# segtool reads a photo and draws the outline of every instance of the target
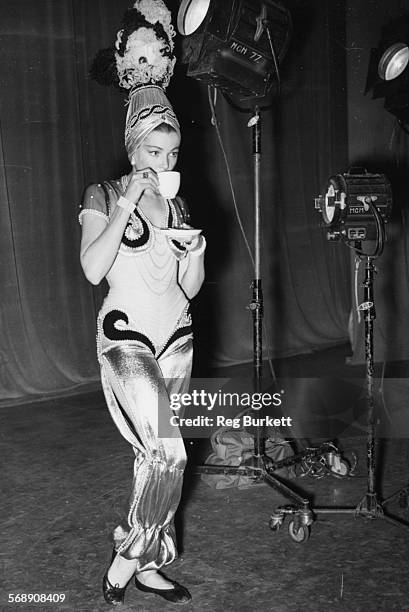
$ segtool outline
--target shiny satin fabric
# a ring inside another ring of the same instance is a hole
[[[174,525],[174,516],[180,499],[186,456],[183,440],[177,427],[167,428],[172,437],[160,437],[160,423],[168,423],[173,413],[170,407],[169,397],[170,393],[182,393],[188,391],[192,361],[192,339],[190,335],[176,340],[157,360],[146,346],[139,342],[122,343],[107,350],[100,356],[102,382],[106,401],[114,422],[125,439],[133,446],[135,454],[134,472],[127,526],[118,526],[113,533],[117,551],[126,558],[138,560],[137,572],[159,568],[173,561],[177,556]]]

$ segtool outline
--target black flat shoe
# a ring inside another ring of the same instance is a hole
[[[108,571],[103,578],[103,586],[102,584],[104,598],[107,603],[115,606],[124,604],[125,591],[127,586],[121,588],[118,585],[112,586],[108,579]]]
[[[109,567],[103,578],[103,582],[102,587],[105,600],[108,604],[115,605],[122,605],[124,602],[125,591],[128,583],[123,587],[119,587],[119,585],[112,586],[108,579],[108,575]],[[117,553],[114,547],[111,559],[111,565]]]
[[[189,592],[186,588],[175,581],[169,581],[173,584],[172,588],[166,589],[158,589],[151,587],[146,586],[139,581],[135,574],[135,586],[141,591],[158,595],[170,602],[175,603],[180,603],[180,604],[189,602],[193,598]]]

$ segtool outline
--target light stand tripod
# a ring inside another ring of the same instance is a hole
[[[373,375],[374,371],[373,350],[373,323],[376,316],[373,287],[374,273],[373,257],[367,256],[366,259],[364,289],[364,301],[360,308],[364,311],[365,331],[366,382],[367,428],[367,467],[368,471],[367,488],[366,494],[357,507],[356,512],[366,517],[375,518],[383,515],[382,505],[379,503],[375,487],[375,474],[376,430],[375,410],[373,392]]]
[[[274,489],[280,494],[291,501],[293,505],[277,508],[271,517],[270,526],[272,530],[278,530],[287,514],[291,514],[292,518],[289,523],[289,535],[297,542],[303,542],[308,539],[313,518],[309,500],[303,497],[297,493],[274,474],[277,469],[305,462],[316,463],[327,468],[327,473],[331,473],[333,466],[340,463],[340,453],[334,444],[329,442],[313,448],[308,449],[296,455],[274,462],[265,454],[265,428],[256,426],[254,437],[254,453],[250,461],[236,467],[225,465],[203,465],[198,468],[198,473],[212,474],[239,475],[250,477],[255,482],[263,481]],[[252,119],[248,122],[252,128],[254,183],[254,278],[252,282],[252,299],[249,306],[253,320],[253,384],[254,392],[260,392],[262,383],[262,347],[263,301],[260,248],[261,244],[261,123],[260,108],[256,105]],[[258,411],[251,410],[256,415]]]
[[[274,463],[265,453],[265,444],[266,440],[265,429],[256,426],[254,438],[254,452],[250,462],[236,467],[225,465],[205,465],[198,468],[198,473],[244,475],[256,481],[264,481],[286,498],[291,500],[293,505],[280,508],[273,514],[270,525],[274,531],[280,527],[286,514],[294,515],[288,526],[290,535],[296,542],[303,542],[309,537],[310,527],[313,521],[313,514],[308,499],[301,496],[280,480],[274,473],[278,469],[299,463],[319,466],[319,469],[335,475],[340,466],[347,466],[341,459],[339,451],[333,443],[325,443],[315,448],[310,448],[300,453]],[[253,387],[255,392],[260,392],[262,381],[262,347],[263,301],[260,258],[261,214],[261,125],[260,106],[255,104],[253,116],[248,125],[253,128],[254,194],[254,278],[252,284],[252,299],[249,307],[253,316]],[[280,78],[277,58],[270,29],[271,25],[266,16],[266,9],[263,5],[257,24],[254,40],[259,40],[265,31],[267,36],[277,79],[276,93],[280,93]],[[231,105],[241,112],[247,112],[253,109],[243,109],[235,105],[225,93],[226,98]],[[257,412],[252,408],[253,415]]]
[[[260,255],[261,233],[261,120],[259,107],[255,106],[252,122],[253,138],[252,137],[253,146],[254,191],[254,278],[252,282],[252,300],[249,306],[252,314],[253,324],[253,369],[254,391],[259,392],[261,387],[262,373],[262,337],[263,315],[263,297],[261,273],[261,259]],[[262,455],[264,451],[262,441],[261,431],[259,427],[256,428],[254,446],[254,452],[255,466],[262,469]]]
[[[367,423],[367,438],[366,442],[367,456],[367,492],[355,508],[315,508],[314,513],[350,514],[370,519],[376,519],[381,518],[400,527],[409,528],[409,524],[402,520],[385,514],[383,507],[398,496],[404,501],[407,507],[408,502],[409,486],[405,487],[380,503],[375,486],[376,464],[376,426],[375,405],[373,391],[374,357],[374,349],[373,332],[376,315],[373,286],[375,268],[373,262],[376,257],[366,255],[365,278],[363,283],[364,291],[364,300],[359,308],[364,312],[365,332],[366,388]]]
[[[350,514],[370,519],[382,518],[400,527],[409,528],[409,523],[399,518],[386,515],[383,508],[395,498],[399,496],[401,506],[408,509],[409,485],[401,489],[380,503],[375,485],[376,467],[376,447],[377,443],[376,430],[377,423],[373,390],[374,358],[374,322],[376,315],[373,285],[375,268],[373,261],[382,254],[386,238],[385,225],[391,206],[391,193],[388,180],[382,175],[371,175],[356,169],[344,175],[337,175],[329,179],[326,197],[320,196],[316,200],[316,207],[323,215],[324,221],[331,230],[327,235],[329,239],[341,240],[354,248],[358,256],[366,261],[365,269],[363,301],[358,308],[364,313],[365,335],[365,378],[366,386],[365,393],[367,413],[367,491],[356,507],[332,507],[314,508],[314,513],[333,514]],[[362,251],[362,239],[373,239],[368,224],[368,217],[366,213],[370,213],[369,218],[376,223],[376,248],[372,254]],[[281,524],[286,514],[293,514],[293,508],[277,508],[271,518],[271,527],[276,530]]]

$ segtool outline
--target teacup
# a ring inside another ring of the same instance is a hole
[[[180,185],[180,173],[176,171],[164,171],[158,173],[159,187],[160,192],[163,197],[171,199],[175,197],[178,192]]]

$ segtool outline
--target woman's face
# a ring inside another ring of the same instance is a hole
[[[176,132],[172,131],[168,133],[160,131],[153,130],[145,139],[132,156],[131,163],[135,166],[136,170],[141,170],[148,167],[157,172],[171,170],[175,167],[178,157],[180,142],[180,137]]]

